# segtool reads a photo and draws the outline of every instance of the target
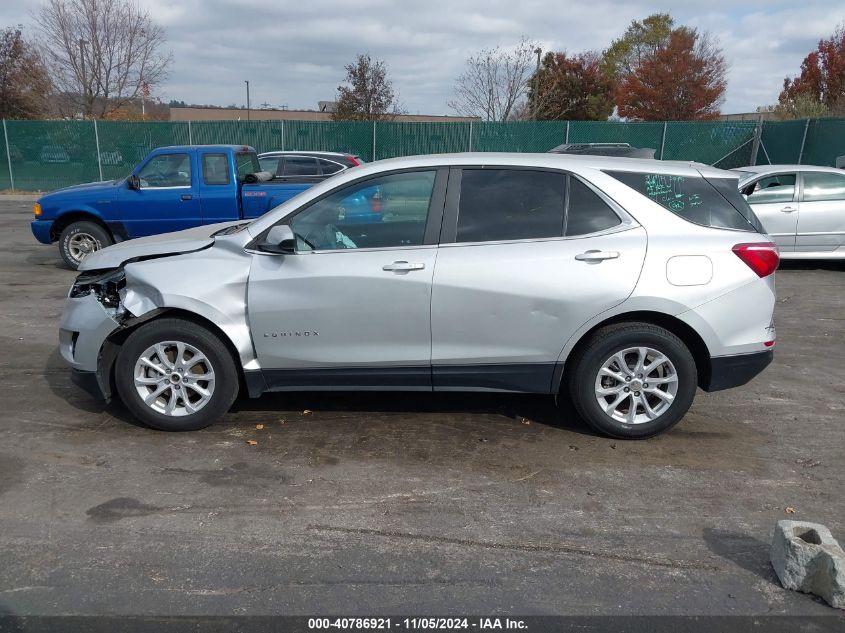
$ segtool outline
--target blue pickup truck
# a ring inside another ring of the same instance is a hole
[[[32,231],[38,241],[47,244],[58,242],[61,255],[68,266],[75,269],[87,254],[120,241],[155,234],[180,230],[206,224],[255,218],[311,186],[313,181],[263,182],[258,159],[253,147],[239,145],[211,145],[207,146],[174,146],[155,149],[124,179],[71,186],[44,195],[35,203]]]

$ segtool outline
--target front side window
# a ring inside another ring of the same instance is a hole
[[[702,177],[663,173],[607,171],[606,173],[678,216],[692,223],[709,227],[751,231],[755,230],[750,210],[737,208],[720,192],[718,188]],[[734,191],[738,191],[738,181],[730,178]]]
[[[461,192],[458,213],[456,242],[469,242],[499,241],[559,237],[563,235],[566,175],[561,173],[514,169],[463,169],[461,180]]]
[[[803,177],[803,201],[809,202],[814,201],[845,200],[845,175],[841,175],[833,173],[815,172],[804,172]]]
[[[263,157],[259,159],[259,163],[261,171],[269,172],[274,178],[282,175],[279,172],[279,165],[280,159],[277,157]]]
[[[746,197],[749,204],[778,203],[792,202],[794,197],[796,184],[796,173],[780,174],[766,177],[744,187],[743,193]]]
[[[204,182],[208,185],[228,185],[230,182],[228,158],[225,154],[204,154],[202,160],[203,174]]]
[[[175,153],[173,154],[161,154],[154,157],[147,162],[137,174],[142,189],[172,187],[191,187],[191,173],[190,156],[186,153]]]
[[[423,171],[386,175],[348,186],[316,202],[295,216],[290,224],[297,241],[297,249],[301,251],[367,248],[384,248],[422,245],[436,171]]]

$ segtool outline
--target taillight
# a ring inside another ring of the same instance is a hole
[[[774,243],[768,242],[762,242],[758,243],[749,243],[737,244],[731,250],[761,278],[765,277],[775,272],[779,264],[779,255],[777,247]]]
[[[361,164],[359,160],[355,157],[351,155],[346,156],[347,160],[352,164],[349,166],[360,166]]]

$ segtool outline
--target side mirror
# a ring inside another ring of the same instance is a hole
[[[292,229],[287,225],[276,225],[270,229],[264,238],[257,243],[258,250],[262,252],[277,254],[291,254],[296,252],[296,240]]]
[[[127,177],[127,187],[131,190],[140,190],[140,178],[136,175],[133,174]]]

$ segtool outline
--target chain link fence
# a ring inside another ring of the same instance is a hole
[[[158,122],[77,121],[3,121],[4,138],[0,142],[0,190],[43,191],[86,182],[124,177],[151,150],[159,146],[193,144],[247,144],[259,151],[282,150],[337,151],[359,155],[367,161],[408,155],[470,151],[543,152],[563,143],[625,142],[637,147],[654,148],[657,159],[698,161],[727,169],[751,164],[788,163],[834,165],[837,157],[845,154],[845,119],[816,119],[792,121],[640,122],[540,121],[498,123],[253,121]]]

